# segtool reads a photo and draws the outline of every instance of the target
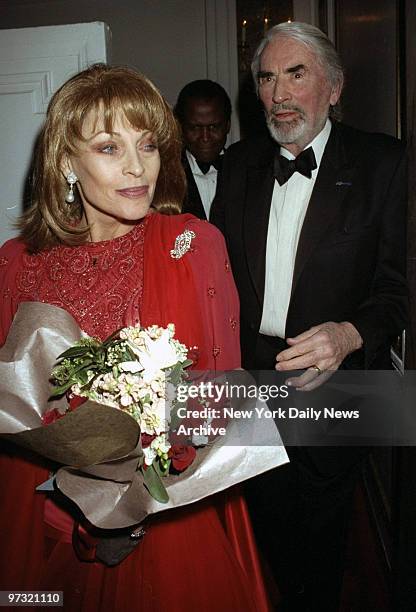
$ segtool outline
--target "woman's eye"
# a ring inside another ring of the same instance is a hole
[[[110,154],[110,155],[115,153],[117,149],[116,145],[112,144],[108,144],[106,145],[100,149],[100,151],[106,154]]]
[[[156,144],[152,143],[146,143],[143,148],[145,152],[152,152],[156,150],[158,148]]]

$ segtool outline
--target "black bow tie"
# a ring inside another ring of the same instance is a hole
[[[303,151],[294,159],[290,160],[280,154],[275,156],[274,165],[274,175],[279,184],[282,185],[287,182],[292,175],[297,172],[310,179],[312,175],[312,170],[316,169],[317,167],[315,156],[312,147],[309,147]]]
[[[203,174],[207,174],[211,167],[212,166],[218,170],[219,170],[221,163],[222,162],[221,157],[219,157],[210,162],[205,162],[199,161],[195,159],[196,162],[199,168]]]

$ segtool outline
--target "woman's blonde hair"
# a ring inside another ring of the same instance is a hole
[[[71,245],[84,243],[88,234],[88,229],[76,227],[84,209],[78,195],[73,203],[69,204],[64,200],[69,188],[61,171],[66,158],[77,153],[79,142],[84,140],[82,132],[84,121],[92,109],[103,115],[105,131],[111,132],[117,114],[121,111],[133,128],[151,131],[155,137],[160,153],[161,165],[152,205],[157,210],[166,214],[175,214],[180,212],[186,186],[185,177],[180,159],[181,153],[180,132],[176,121],[168,105],[158,90],[144,75],[125,67],[111,67],[104,64],[96,64],[70,78],[52,97],[36,149],[32,182],[32,198],[31,205],[18,222],[21,236],[31,251],[38,251],[61,243]]]

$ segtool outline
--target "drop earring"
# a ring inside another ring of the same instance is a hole
[[[67,175],[66,180],[70,187],[65,199],[67,203],[73,203],[75,198],[73,189],[73,185],[78,181],[78,178],[72,171]]]

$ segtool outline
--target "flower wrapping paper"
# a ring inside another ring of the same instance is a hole
[[[41,424],[42,415],[57,404],[48,400],[51,390],[49,379],[58,355],[70,347],[84,335],[71,315],[56,306],[34,302],[20,304],[4,346],[0,350],[0,384],[2,403],[0,414],[0,435],[62,465],[56,472],[55,482],[60,491],[76,503],[88,520],[95,526],[105,529],[123,528],[140,523],[149,515],[195,502],[289,461],[274,422],[262,419],[248,420],[232,420],[227,424],[226,433],[198,450],[195,461],[180,475],[170,475],[163,479],[169,495],[168,503],[160,503],[151,497],[144,485],[142,475],[135,469],[142,451],[139,439],[140,430],[136,421],[122,410],[88,401],[61,419],[47,426]]]

